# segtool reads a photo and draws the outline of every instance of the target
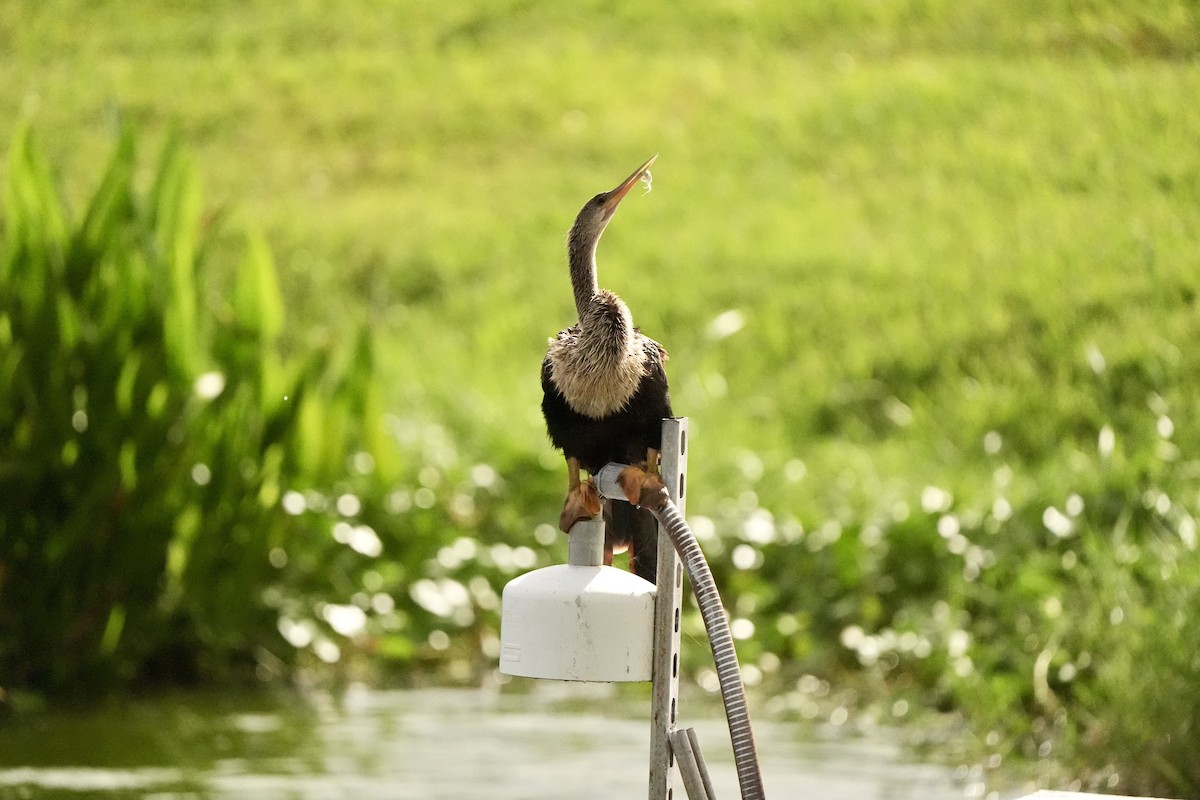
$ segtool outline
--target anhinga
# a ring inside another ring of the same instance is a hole
[[[618,296],[597,286],[595,254],[597,243],[622,199],[648,172],[657,155],[649,159],[615,189],[596,195],[583,206],[568,234],[567,249],[578,322],[552,339],[540,371],[544,394],[542,409],[553,446],[563,451],[568,466],[569,488],[560,519],[560,528],[566,533],[576,521],[593,518],[603,509],[606,523],[605,562],[611,563],[612,550],[629,547],[632,571],[654,583],[656,568],[656,523],[648,511],[636,508],[643,490],[662,488],[658,472],[662,419],[672,415],[664,366],[667,351],[634,327],[629,309]],[[591,479],[580,481],[581,468],[593,476],[609,462],[630,464],[619,479],[628,501],[602,501]]]

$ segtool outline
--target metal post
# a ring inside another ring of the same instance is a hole
[[[680,641],[683,569],[670,538],[661,531],[658,537],[657,588],[655,611],[650,757],[649,762],[649,800],[673,800],[673,774],[674,759],[670,737],[676,727],[678,711]],[[688,418],[676,418],[663,420],[663,439],[661,453],[661,474],[669,494],[681,514],[685,514]]]

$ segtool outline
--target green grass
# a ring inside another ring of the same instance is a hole
[[[625,205],[601,248],[602,282],[627,297],[640,323],[672,350],[677,407],[695,419],[707,466],[741,445],[772,463],[806,452],[828,433],[865,445],[902,438],[906,463],[932,474],[976,451],[982,433],[1076,406],[1088,344],[1115,358],[1184,342],[1194,333],[1192,244],[1196,242],[1200,117],[1189,108],[1199,89],[1192,7],[1167,3],[1130,14],[1103,4],[994,12],[985,4],[891,3],[809,13],[715,5],[673,20],[668,10],[560,11],[519,3],[503,11],[362,5],[331,15],[312,5],[286,14],[264,5],[169,6],[132,26],[120,4],[51,4],[4,12],[14,64],[0,107],[8,117],[28,116],[66,176],[102,157],[116,113],[153,132],[176,119],[197,152],[209,195],[237,202],[239,220],[264,229],[278,254],[296,344],[318,327],[337,333],[366,316],[383,336],[393,403],[452,404],[510,431],[514,446],[540,448],[536,370],[546,336],[572,321],[561,238],[582,198],[614,182],[648,152],[662,151],[654,194]],[[728,308],[742,311],[747,327],[725,341],[705,337],[707,322]],[[900,432],[884,413],[893,397],[912,409],[912,424]],[[981,390],[965,403],[963,378],[978,380]],[[1036,440],[1029,455],[1054,457]]]
[[[971,631],[984,683],[955,679],[944,658],[906,666],[931,702],[974,709],[976,719],[1005,719],[1004,696],[1025,703],[1024,743],[1079,730],[1128,742],[1079,716],[1069,726],[1041,703],[1028,673],[1061,624],[1026,613],[1055,592],[1084,604],[1095,589],[1064,563],[1083,563],[1114,586],[1135,572],[1137,607],[1155,609],[1157,564],[1105,558],[1128,538],[1191,576],[1200,570],[1178,529],[1199,512],[1196,407],[1200,217],[1200,13],[1193,2],[993,2],[701,3],[682,13],[667,4],[379,4],[163,3],[151,13],[119,4],[51,1],[0,7],[0,118],[29,121],[79,209],[113,146],[117,118],[132,121],[152,142],[177,123],[205,181],[205,196],[232,204],[233,226],[261,230],[274,251],[287,311],[284,349],[299,354],[328,341],[349,343],[363,322],[375,329],[381,407],[398,420],[403,493],[435,487],[448,504],[474,463],[494,463],[507,487],[467,516],[418,520],[420,557],[458,535],[533,545],[532,523],[552,520],[563,476],[540,425],[537,371],[547,337],[573,321],[563,236],[580,204],[658,151],[653,193],[627,199],[600,247],[601,282],[627,299],[640,326],[668,347],[675,408],[693,420],[691,513],[714,520],[718,538],[707,543],[723,583],[760,622],[747,654],[783,653],[787,667],[831,673],[854,664],[837,641],[844,627],[917,632],[941,643],[960,625]],[[758,545],[769,557],[759,577],[730,566],[748,515],[760,510],[803,538]],[[946,514],[998,563],[970,581],[937,532]],[[1048,534],[1041,515],[1076,493],[1086,504],[1073,539]],[[217,258],[201,305],[219,311],[239,261]],[[1100,695],[1119,684],[1124,665],[1076,669]],[[1133,615],[1130,652],[1146,652],[1152,615]],[[1186,775],[1140,786],[1195,794],[1200,778]],[[920,510],[923,488],[948,489],[951,504]],[[734,310],[744,325],[724,336],[711,323]],[[797,618],[807,635],[780,633],[771,618]],[[950,604],[951,622],[927,612],[938,598]],[[1015,510],[1009,519],[993,513],[999,497]],[[1087,644],[1104,640],[1102,613]],[[383,580],[412,583],[402,569]],[[1098,451],[1111,430],[1112,454]]]

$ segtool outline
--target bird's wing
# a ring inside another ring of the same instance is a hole
[[[656,341],[650,338],[645,336],[638,330],[637,332],[641,339],[646,356],[648,368],[654,368],[655,363],[661,370],[661,365],[665,363],[669,360],[669,355],[666,349]]]
[[[548,348],[541,367],[541,380],[544,388],[551,381],[553,370],[553,358],[556,350],[560,350],[564,347],[569,347],[578,335],[578,324],[559,331],[556,336],[548,340]]]

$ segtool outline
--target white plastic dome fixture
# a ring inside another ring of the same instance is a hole
[[[629,572],[602,565],[604,522],[599,518],[575,524],[570,535],[568,564],[539,569],[513,579],[503,588],[502,603],[500,672],[514,676],[586,682],[627,682],[652,680],[653,623],[656,590],[653,584]]]

